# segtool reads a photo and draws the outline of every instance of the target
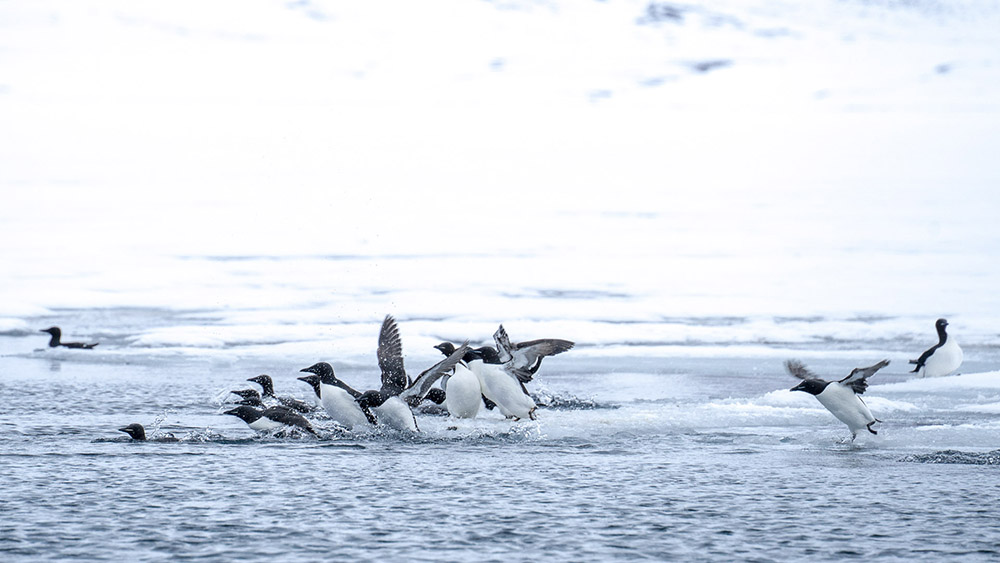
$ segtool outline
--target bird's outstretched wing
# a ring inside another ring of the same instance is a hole
[[[501,324],[494,335],[500,361],[505,364],[509,362],[512,371],[522,383],[530,381],[537,372],[544,357],[558,354],[573,348],[575,342],[559,339],[539,339],[512,344],[504,328]]]
[[[851,387],[856,394],[863,394],[868,387],[867,378],[875,374],[876,372],[889,364],[889,360],[882,360],[876,364],[865,368],[856,368],[845,378],[838,382],[842,384]]]
[[[415,379],[413,383],[399,394],[400,398],[412,407],[420,403],[428,393],[435,382],[443,376],[451,372],[455,365],[459,363],[465,354],[470,349],[468,341],[454,351],[451,355],[424,371]]]
[[[404,368],[401,340],[396,322],[391,315],[387,315],[384,320],[379,334],[378,359],[381,374],[382,390],[392,395],[397,395],[408,386],[409,381]]]
[[[538,339],[515,344],[516,349],[514,356],[517,362],[526,364],[529,371],[533,374],[537,372],[543,357],[552,356],[569,350],[573,348],[575,343],[571,341],[559,339]]]
[[[508,335],[502,324],[493,335],[500,362],[505,363],[511,360],[514,347],[511,343]]]
[[[820,377],[809,370],[801,361],[792,359],[785,362],[785,367],[789,374],[800,379],[806,380],[813,379],[821,379]]]

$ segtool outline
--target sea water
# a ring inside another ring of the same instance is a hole
[[[0,551],[5,559],[561,560],[994,559],[1000,550],[996,526],[1000,451],[999,232],[997,225],[996,5],[828,2],[810,9],[775,2],[680,5],[635,2],[398,4],[387,13],[358,3],[220,3],[187,12],[158,3],[110,3],[88,8],[55,1],[4,6],[0,217]],[[358,389],[378,387],[377,328],[388,313],[399,322],[407,370],[414,375],[440,359],[439,341],[486,343],[501,322],[515,341],[552,337],[574,340],[574,349],[545,361],[529,388],[543,405],[536,421],[512,421],[488,411],[471,421],[418,413],[419,434],[345,434],[315,415],[319,437],[256,433],[223,410],[248,377],[268,373],[279,394],[314,400],[298,370],[323,360]],[[863,397],[881,423],[856,438],[783,370],[794,357],[828,380],[889,358]],[[956,375],[921,380],[907,363],[936,342],[933,322],[943,316],[966,355]],[[49,349],[42,329],[61,325],[66,341],[101,342],[94,350]],[[117,429],[134,421],[177,442],[133,442]]]

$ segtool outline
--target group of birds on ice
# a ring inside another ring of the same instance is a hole
[[[412,432],[419,430],[413,410],[426,402],[443,407],[448,415],[458,418],[475,418],[482,408],[496,409],[510,419],[535,419],[537,406],[525,386],[537,374],[543,358],[564,352],[575,346],[572,341],[557,339],[544,339],[512,343],[502,324],[493,336],[496,345],[473,348],[466,342],[458,346],[448,341],[435,346],[446,358],[411,378],[404,368],[401,341],[397,324],[392,316],[386,316],[380,330],[377,356],[381,374],[380,389],[359,391],[337,377],[330,363],[320,361],[300,371],[311,374],[297,378],[310,385],[326,414],[339,429],[354,431],[383,427]],[[810,393],[851,431],[853,441],[862,430],[877,434],[872,425],[880,422],[861,398],[868,386],[868,379],[890,363],[887,359],[868,367],[857,368],[841,380],[824,380],[812,372],[800,361],[790,360],[784,363],[788,373],[802,381],[790,390]],[[317,434],[307,416],[317,410],[315,406],[297,399],[275,396],[272,380],[267,374],[248,379],[261,386],[262,392],[250,389],[232,391],[240,398],[238,405],[223,414],[237,416],[256,431],[297,430]],[[947,333],[948,320],[941,318],[934,322],[939,341],[910,363],[921,377],[938,377],[954,373],[962,364],[963,353],[956,340]],[[51,335],[50,347],[90,349],[98,345],[62,341],[59,327],[42,330]],[[134,423],[120,429],[136,440],[146,440],[144,427]]]

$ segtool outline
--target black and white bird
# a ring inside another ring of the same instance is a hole
[[[260,392],[254,389],[240,389],[231,391],[231,393],[240,397],[241,398],[238,404],[257,407],[265,407]]]
[[[297,379],[306,383],[310,386],[316,395],[317,399],[321,399],[320,377],[314,373],[310,375],[297,378]]]
[[[63,347],[77,349],[91,349],[97,346],[100,343],[61,342],[61,328],[54,326],[47,329],[44,329],[39,332],[50,333],[50,340],[48,344],[49,347]]]
[[[271,407],[261,410],[250,406],[242,405],[224,412],[224,414],[236,416],[245,422],[252,429],[258,431],[270,431],[286,429],[300,429],[314,435],[319,436],[308,421],[300,414],[288,408],[280,406]]]
[[[517,343],[512,343],[502,323],[493,335],[500,362],[505,363],[509,361],[512,369],[520,373],[534,376],[540,367],[542,359],[548,356],[552,356],[573,349],[575,342],[559,339],[540,339]]]
[[[332,366],[326,362],[319,362],[309,367],[305,368],[299,371],[313,374],[319,378],[319,389],[318,393],[322,405],[332,420],[348,430],[355,430],[370,426],[368,419],[356,400],[362,394],[337,377]]]
[[[954,337],[947,334],[946,329],[949,323],[943,318],[936,320],[935,327],[939,338],[939,342],[927,350],[916,360],[910,360],[909,363],[916,366],[910,373],[920,373],[921,377],[936,377],[948,375],[958,370],[962,363],[964,358],[963,352]]]
[[[403,363],[401,339],[394,319],[390,316],[385,316],[379,338],[378,359],[382,373],[380,390],[368,390],[356,399],[371,424],[380,424],[399,430],[419,431],[411,408],[419,404],[427,395],[436,381],[450,372],[469,350],[467,342],[443,360],[435,364],[412,379],[406,374]]]
[[[478,377],[469,368],[468,362],[475,361],[479,357],[470,351],[463,355],[462,360],[455,365],[451,374],[442,377],[442,386],[445,394],[444,403],[450,415],[457,418],[475,418],[483,404],[483,391]],[[442,342],[434,347],[447,357],[456,352],[456,347],[451,342]]]
[[[309,413],[315,410],[313,406],[303,401],[291,397],[279,396],[275,395],[272,378],[269,375],[263,374],[246,380],[260,385],[262,389],[261,397],[265,404],[273,401],[280,405],[294,410],[301,413]]]
[[[534,420],[537,406],[524,385],[525,381],[530,381],[531,373],[513,368],[510,361],[502,362],[496,349],[488,346],[472,349],[474,359],[468,363],[469,368],[479,379],[483,396],[492,401],[504,416],[520,419],[526,418]]]
[[[181,441],[171,434],[156,437],[148,440],[143,425],[138,423],[133,423],[117,430],[127,433],[133,441],[173,442]]]
[[[872,366],[864,368],[856,368],[846,377],[838,381],[827,381],[820,378],[809,370],[802,362],[795,360],[788,360],[785,364],[787,372],[803,381],[790,390],[792,391],[803,391],[811,394],[840,421],[846,424],[852,433],[852,442],[856,437],[859,430],[866,429],[873,434],[878,434],[871,426],[881,420],[875,418],[860,396],[868,387],[867,379],[889,364],[889,360],[884,360]]]

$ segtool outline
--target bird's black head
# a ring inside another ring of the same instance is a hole
[[[133,440],[140,441],[145,441],[146,439],[144,428],[141,424],[137,423],[132,423],[125,427],[117,429],[120,431],[127,433]]]
[[[60,345],[61,335],[61,330],[57,327],[54,326],[47,329],[42,330],[39,332],[49,333],[51,337],[49,343],[48,342],[49,347],[56,347]]]
[[[364,409],[378,407],[385,403],[388,399],[390,395],[377,390],[370,390],[361,394],[356,400],[359,406]]]
[[[262,388],[263,393],[262,394],[264,397],[273,395],[273,382],[270,376],[265,374],[260,375],[246,380],[252,382],[259,384]]]
[[[249,424],[259,419],[262,415],[260,411],[250,406],[242,405],[232,409],[228,410],[223,413],[224,414],[236,416]]]
[[[312,373],[320,377],[320,382],[330,385],[335,385],[336,379],[332,366],[326,362],[319,362],[307,368],[301,369],[300,372],[305,372]]]
[[[817,379],[806,379],[791,389],[791,391],[803,391],[815,395],[820,394],[826,387],[829,382]]]
[[[433,347],[440,351],[446,356],[450,356],[456,349],[453,343],[449,342],[443,342]]]
[[[437,388],[431,388],[426,395],[425,398],[429,400],[438,405],[443,404],[446,398],[446,393],[443,389]]]
[[[935,325],[937,333],[943,337],[945,333],[946,328],[949,324],[947,320],[943,318],[939,318],[936,322]]]
[[[499,355],[497,350],[489,345],[474,349],[473,351],[478,359],[482,359],[485,363],[492,364],[499,364],[501,363]]]
[[[310,375],[297,378],[298,380],[303,381],[310,385],[317,397],[321,398],[320,381],[320,376],[314,374]]]

